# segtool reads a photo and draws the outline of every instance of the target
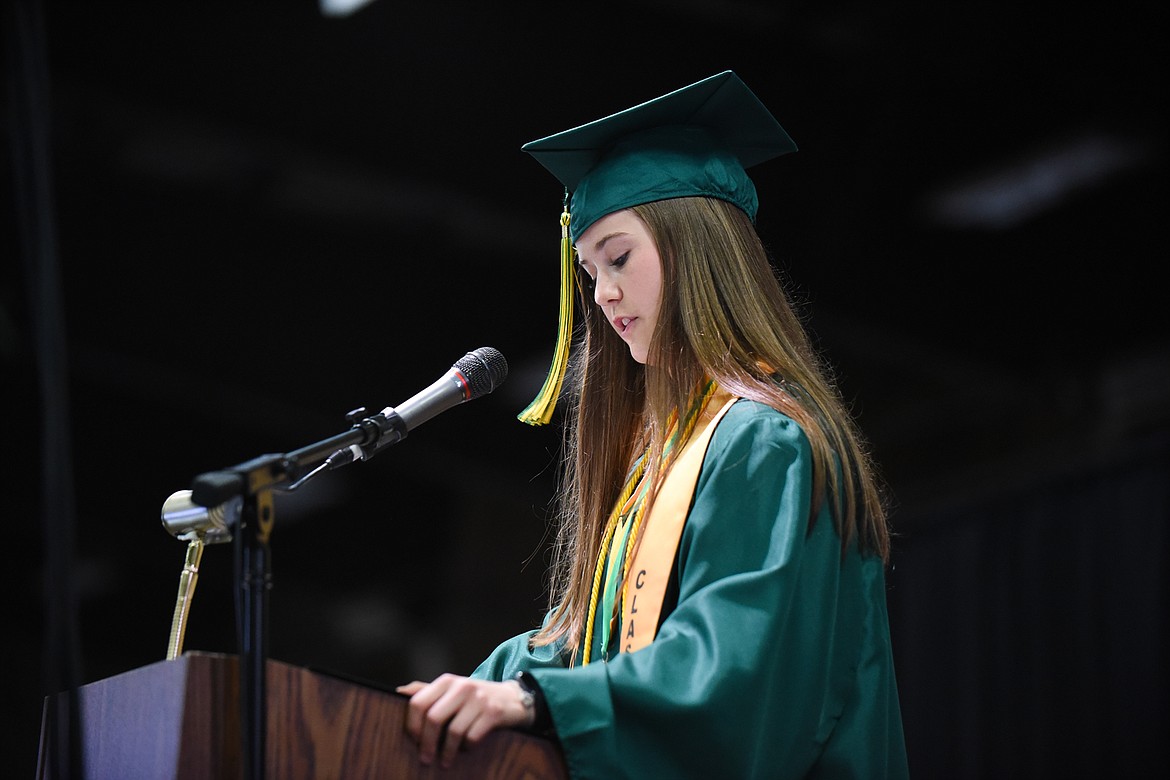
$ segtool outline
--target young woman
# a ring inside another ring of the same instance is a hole
[[[528,728],[556,735],[572,777],[905,777],[907,767],[886,612],[884,577],[890,542],[881,497],[862,439],[779,284],[754,226],[757,193],[744,168],[796,149],[785,132],[734,73],[725,72],[637,107],[525,146],[574,193],[563,218],[561,340],[543,394],[520,418],[547,423],[566,368],[574,285],[584,293],[585,333],[572,365],[561,516],[549,611],[543,625],[502,644],[470,677],[449,675],[399,688],[411,697],[406,728],[419,742],[422,760],[450,764],[458,751],[500,727]]]

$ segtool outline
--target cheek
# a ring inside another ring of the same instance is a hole
[[[663,292],[663,280],[660,272],[653,275],[646,286],[646,302],[656,314],[661,306],[661,300]]]

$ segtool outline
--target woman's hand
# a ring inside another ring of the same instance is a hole
[[[396,688],[398,692],[410,696],[405,729],[418,742],[421,762],[431,764],[442,740],[442,767],[449,767],[460,747],[465,743],[469,746],[476,744],[494,729],[530,726],[535,714],[526,707],[520,686],[514,681],[497,682],[473,679],[445,673],[430,683],[416,681]]]

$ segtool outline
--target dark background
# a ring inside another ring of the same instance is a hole
[[[1170,323],[1163,284],[1166,222],[1165,5],[1146,2],[1042,9],[1006,4],[633,0],[618,4],[375,2],[345,17],[326,14],[314,3],[76,3],[48,0],[5,7],[5,135],[0,336],[4,452],[4,755],[17,776],[34,768],[42,696],[66,682],[53,660],[75,653],[78,683],[100,679],[164,659],[185,547],[158,524],[162,501],[201,474],[342,433],[347,410],[400,404],[477,346],[496,346],[510,361],[510,379],[495,393],[437,417],[390,451],[277,498],[269,655],[387,683],[470,669],[500,641],[534,623],[541,610],[559,433],[514,421],[542,382],[555,337],[559,184],[519,146],[733,68],[775,113],[802,150],[752,171],[762,199],[758,226],[870,439],[891,490],[895,533],[889,601],[911,769],[917,777],[1160,776],[1167,763],[1167,521],[1170,517]],[[235,652],[231,547],[206,549],[184,649]],[[76,587],[76,643],[62,633],[46,580]]]

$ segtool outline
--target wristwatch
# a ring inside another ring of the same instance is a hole
[[[533,713],[533,722],[529,729],[536,733],[546,733],[552,729],[552,720],[542,690],[532,674],[526,671],[518,671],[513,679],[518,683],[521,694],[521,701],[526,710]]]

